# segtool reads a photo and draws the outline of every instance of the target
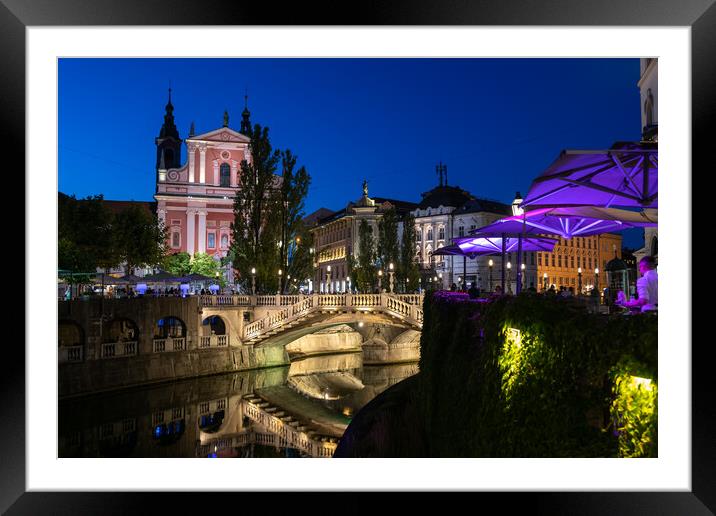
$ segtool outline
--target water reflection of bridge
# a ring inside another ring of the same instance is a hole
[[[352,415],[379,392],[417,371],[416,362],[383,366],[363,366],[361,352],[298,360],[292,366],[188,380],[172,384],[66,401],[60,403],[60,457],[118,456],[137,457],[278,456],[286,454],[319,457],[331,456]],[[319,388],[327,394],[321,398]]]

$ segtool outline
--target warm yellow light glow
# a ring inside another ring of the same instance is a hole
[[[513,328],[508,328],[507,331],[508,332],[507,339],[515,344],[516,347],[521,347],[521,330]]]
[[[640,387],[647,391],[651,391],[653,388],[651,379],[643,378],[641,377],[631,376],[631,383],[635,388]]]
[[[547,277],[547,273],[543,273],[543,277],[546,281]]]
[[[578,267],[578,273],[581,274],[582,272],[582,271],[581,267]]]
[[[394,269],[394,265],[391,261],[391,263],[389,263],[389,269],[392,271]]]
[[[595,274],[599,274],[599,268],[595,268]]]
[[[331,273],[329,272],[331,272],[331,267],[329,264],[327,267],[327,272]]]
[[[521,269],[524,270],[525,270],[525,266],[526,267],[524,263],[521,264]]]
[[[256,273],[256,269],[252,267],[251,272],[251,274],[255,274]]]
[[[495,264],[494,263],[492,259],[490,259],[489,262],[488,261],[490,267],[491,267]]]
[[[358,324],[358,326],[362,328],[364,325],[364,324],[361,320]]]
[[[381,270],[379,270],[378,273],[379,276],[382,276],[383,275],[383,271]]]
[[[511,269],[512,265],[511,267],[511,262],[507,262],[506,267],[508,268],[506,269]]]
[[[343,415],[347,416],[351,416],[352,412],[350,408],[349,407],[345,407],[343,410]]]
[[[280,276],[282,275],[282,271],[280,268],[278,271],[278,275]]]

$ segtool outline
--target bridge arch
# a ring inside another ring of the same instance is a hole
[[[204,318],[201,327],[201,335],[205,336],[216,335],[227,335],[229,326],[228,322],[222,317],[219,315],[211,315]]]
[[[82,326],[76,321],[69,319],[61,319],[58,323],[58,358],[60,363],[71,362],[80,362],[84,359],[86,343],[85,332]]]
[[[187,336],[187,327],[183,320],[175,316],[165,316],[158,320],[154,328],[155,338],[162,339],[170,337],[175,338],[183,338]]]
[[[137,324],[131,319],[124,317],[116,317],[108,322],[105,327],[102,340],[106,343],[125,341],[137,341],[139,338],[139,329]]]

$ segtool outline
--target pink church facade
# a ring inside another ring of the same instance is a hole
[[[224,114],[224,126],[199,135],[193,135],[193,124],[189,135],[184,141],[180,139],[173,120],[173,108],[170,97],[166,109],[165,120],[156,142],[157,148],[156,192],[154,197],[157,202],[157,214],[168,230],[168,245],[170,253],[186,252],[190,254],[207,253],[218,258],[223,257],[228,253],[232,238],[231,225],[234,219],[233,204],[235,193],[239,186],[240,165],[243,159],[250,163],[249,139],[244,133],[248,133],[250,128],[248,109],[244,109],[240,132],[228,127],[228,114]],[[186,160],[182,166],[180,158],[182,146],[185,150]]]

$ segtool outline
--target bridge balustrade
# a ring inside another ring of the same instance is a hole
[[[113,358],[131,356],[135,356],[137,352],[138,341],[118,341],[120,342],[103,343],[101,349],[101,358]]]
[[[228,346],[228,335],[211,335],[209,336],[200,336],[199,343],[199,348],[204,349],[214,347],[224,347]]]
[[[83,345],[78,345],[76,346],[60,346],[58,350],[58,360],[60,363],[73,362],[81,362],[83,357]]]
[[[167,338],[153,339],[153,352],[160,352],[183,351],[187,349],[186,344],[186,338],[182,337],[183,338]]]

